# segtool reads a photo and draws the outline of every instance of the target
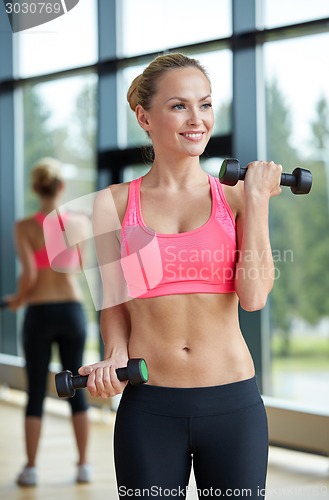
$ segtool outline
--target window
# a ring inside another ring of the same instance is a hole
[[[294,196],[286,187],[278,199],[274,199],[271,205],[271,233],[277,280],[270,297],[271,334],[271,352],[270,385],[267,389],[269,395],[293,401],[316,408],[329,408],[328,384],[329,380],[329,272],[327,261],[329,242],[329,219],[328,215],[329,181],[329,76],[326,70],[326,48],[329,43],[329,34],[323,34],[265,44],[265,66],[267,94],[267,145],[268,157],[283,164],[285,171],[291,172],[296,165],[310,169],[313,174],[313,186],[309,196]]]
[[[69,11],[64,15],[40,26],[14,34],[14,40],[16,44],[18,57],[16,61],[16,75],[20,77],[26,77],[64,70],[74,67],[89,65],[95,63],[97,59],[97,0],[80,0],[76,7]]]
[[[190,54],[194,57],[198,59],[205,68],[209,74],[212,86],[212,98],[215,117],[215,125],[213,131],[213,135],[219,135],[231,133],[232,128],[231,117],[232,95],[232,52],[229,50],[222,50],[220,51],[216,51],[204,53]]]
[[[144,68],[148,63],[144,65],[133,66],[123,69],[119,77],[122,83],[119,87],[119,92],[118,99],[120,111],[118,114],[119,142],[121,147],[132,147],[150,143],[146,133],[139,125],[133,111],[131,110],[126,98],[126,94],[133,79],[143,72]]]
[[[123,175],[123,182],[131,182],[131,181],[140,177],[144,175],[149,171],[150,167],[150,166],[145,165],[141,164],[137,164],[133,165],[128,165],[124,168]]]
[[[24,122],[24,166],[25,190],[28,194],[30,170],[34,163],[41,157],[51,155],[59,158],[64,164],[64,176],[67,180],[67,189],[63,202],[70,200],[91,191],[95,187],[96,175],[95,165],[96,145],[96,103],[97,77],[93,74],[88,74],[57,80],[52,80],[32,85],[25,85],[23,92]],[[27,212],[34,208],[30,202],[30,197],[27,193],[24,212]]]
[[[310,36],[265,44],[264,56],[267,87],[277,86],[288,112],[287,120],[291,121],[290,136],[290,145],[298,151],[298,155],[307,160],[313,161],[315,152],[310,149],[314,146],[311,123],[316,117],[316,106],[321,96],[329,100],[329,76],[326,70],[327,50],[329,39],[329,34],[321,34],[314,36]]]
[[[96,155],[96,104],[97,76],[92,73],[66,78],[52,80],[23,87],[24,132],[24,205],[21,209],[26,217],[37,210],[37,201],[30,188],[30,173],[33,166],[39,159],[45,156],[53,156],[62,162],[65,187],[62,203],[70,201],[96,191],[96,177],[97,173],[95,161]],[[89,288],[82,272],[80,278],[84,294],[84,303],[88,317],[88,339],[86,357],[93,361],[99,358],[98,330],[96,313]],[[90,215],[86,208],[82,207],[83,211]]]
[[[265,22],[266,27],[274,27],[282,25],[288,25],[312,20],[316,19],[329,17],[329,3],[325,0],[312,0],[312,3],[308,0],[265,0],[264,10]]]
[[[133,0],[122,0],[121,42],[119,46],[119,55],[128,56],[157,51],[199,42],[230,36],[232,31],[231,24],[231,0],[208,0],[201,5],[199,1],[183,0],[156,0],[141,0],[137,2]]]

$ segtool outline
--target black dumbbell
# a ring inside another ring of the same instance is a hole
[[[3,309],[7,307],[8,306],[8,302],[7,302],[4,300],[0,300],[0,309]]]
[[[282,172],[281,177],[280,185],[290,187],[293,194],[307,194],[310,192],[312,184],[312,174],[309,170],[296,167],[291,174]],[[246,174],[247,168],[241,167],[239,161],[233,158],[229,158],[224,160],[220,168],[219,177],[220,182],[227,185],[233,186],[240,180],[244,180]]]
[[[88,376],[77,375],[73,376],[72,371],[66,370],[55,375],[55,383],[58,397],[63,398],[73,397],[75,395],[76,389],[85,388],[87,384]],[[136,358],[129,360],[126,367],[116,369],[116,373],[120,381],[124,381],[128,380],[133,385],[138,385],[148,381],[148,369],[144,359]]]

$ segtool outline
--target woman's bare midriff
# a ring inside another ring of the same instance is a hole
[[[254,376],[254,367],[252,359],[239,327],[238,318],[238,300],[235,293],[228,294],[197,294],[175,295],[143,299],[135,299],[127,303],[131,320],[131,332],[129,344],[129,358],[140,357],[146,360],[149,371],[149,384],[170,387],[200,387],[220,385],[247,379]]]
[[[38,272],[36,281],[32,290],[27,299],[27,304],[36,304],[54,302],[80,301],[82,300],[82,296],[79,283],[76,275],[65,273],[61,273],[54,271],[51,269],[45,269]]]

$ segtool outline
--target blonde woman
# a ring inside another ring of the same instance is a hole
[[[245,496],[258,500],[263,497],[266,478],[268,442],[266,413],[257,385],[253,362],[239,326],[238,303],[249,312],[263,308],[273,284],[274,274],[268,227],[269,199],[282,191],[279,185],[282,167],[272,162],[256,161],[249,164],[245,182],[232,187],[225,186],[201,169],[200,158],[210,138],[214,124],[211,87],[208,74],[198,61],[181,54],[169,54],[157,57],[132,83],[128,93],[128,100],[139,124],[152,140],[154,155],[152,166],[146,175],[129,183],[113,185],[98,194],[94,211],[95,234],[102,234],[102,228],[109,215],[109,200],[113,198],[122,228],[117,240],[112,233],[99,239],[97,247],[104,292],[104,306],[101,316],[101,328],[105,349],[104,361],[79,368],[80,375],[88,375],[88,389],[93,396],[110,397],[123,392],[117,414],[114,439],[115,464],[120,498],[147,498],[153,495],[172,499],[185,498],[192,464],[199,498],[214,496]],[[115,370],[134,357],[145,358],[149,369],[149,382],[137,387],[118,381]],[[121,258],[121,268],[115,267],[116,280],[111,279],[109,256],[112,263]],[[119,283],[121,288],[113,299],[108,296]]]
[[[43,403],[47,388],[48,366],[50,361],[52,345],[57,344],[63,369],[77,370],[82,362],[86,336],[86,320],[82,302],[82,294],[75,273],[79,265],[79,256],[75,249],[68,249],[61,257],[61,265],[63,272],[56,272],[50,266],[44,239],[43,222],[47,215],[57,207],[64,187],[60,162],[53,158],[44,158],[37,163],[32,172],[32,188],[39,201],[39,210],[33,215],[17,222],[15,226],[15,237],[17,252],[21,266],[21,271],[16,294],[5,299],[12,311],[26,305],[22,335],[26,364],[27,386],[28,396],[25,415],[25,438],[27,461],[16,482],[22,486],[35,486],[38,482],[37,457],[42,425]],[[74,398],[68,400],[71,406],[73,427],[78,451],[78,467],[76,479],[79,482],[89,482],[91,478],[91,470],[87,460],[87,452],[89,425],[87,412],[88,404],[81,390]],[[83,226],[84,221],[78,218],[76,222]]]

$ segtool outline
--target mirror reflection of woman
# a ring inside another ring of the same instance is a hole
[[[25,414],[25,440],[27,460],[16,482],[21,486],[34,486],[38,484],[39,477],[37,465],[37,456],[41,434],[44,398],[47,390],[48,369],[53,345],[57,343],[59,355],[63,368],[77,372],[82,363],[86,337],[86,320],[82,300],[82,295],[76,273],[79,266],[79,256],[76,249],[70,249],[61,256],[62,273],[51,269],[44,240],[43,223],[46,217],[59,205],[64,186],[60,162],[53,158],[44,158],[37,163],[32,172],[32,188],[38,198],[39,208],[35,214],[17,222],[15,226],[15,241],[21,268],[16,294],[6,298],[9,308],[15,312],[19,307],[26,306],[22,334],[24,351],[26,362],[27,388],[28,395]],[[82,390],[73,398],[68,400],[71,407],[73,428],[77,446],[78,456],[76,481],[88,483],[91,479],[91,469],[87,459],[87,451],[89,435],[88,404],[84,394]],[[71,221],[83,230],[86,223],[83,217],[67,215],[77,220]]]

